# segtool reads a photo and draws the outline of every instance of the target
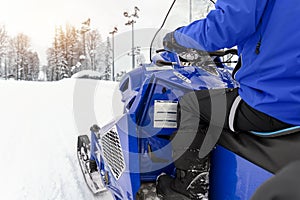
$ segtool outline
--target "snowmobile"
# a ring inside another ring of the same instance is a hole
[[[96,194],[109,190],[116,200],[151,199],[160,199],[156,195],[155,186],[157,177],[163,173],[174,175],[175,169],[172,159],[172,149],[170,144],[171,136],[177,129],[177,108],[180,98],[185,94],[192,91],[215,88],[236,88],[237,84],[231,76],[233,68],[228,65],[232,60],[232,55],[238,54],[236,50],[232,49],[213,52],[202,52],[194,50],[181,55],[158,48],[156,48],[156,53],[149,64],[143,64],[137,68],[125,74],[119,85],[124,106],[124,115],[101,128],[94,124],[90,129],[90,135],[78,135],[77,152],[78,159],[87,184],[91,191]],[[269,170],[217,144],[212,153],[210,175],[209,199],[218,200],[229,199],[233,200],[244,199],[250,199],[254,192],[262,183],[273,175]],[[151,44],[159,44],[153,40]],[[182,10],[182,5],[176,4]],[[154,38],[160,38],[157,33]],[[176,5],[175,0],[172,5]]]

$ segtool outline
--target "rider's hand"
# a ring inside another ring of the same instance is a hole
[[[175,31],[173,32],[167,33],[164,38],[163,41],[163,45],[165,50],[171,51],[173,52],[180,53],[185,52],[187,48],[186,48],[182,46],[177,43],[175,38],[174,35]]]

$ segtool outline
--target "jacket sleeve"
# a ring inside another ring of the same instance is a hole
[[[206,18],[194,22],[187,26],[177,29],[174,34],[177,43],[188,48],[193,48],[202,50],[213,51],[223,48],[229,48],[241,43],[244,40],[256,31],[268,0],[217,0],[214,10],[210,11]]]

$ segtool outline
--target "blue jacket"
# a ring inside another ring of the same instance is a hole
[[[246,103],[256,109],[289,124],[300,125],[300,0],[218,0],[215,6],[217,9],[211,11],[206,18],[196,21],[189,25],[176,30],[174,35],[177,42],[182,46],[213,51],[223,48],[228,48],[238,45],[239,54],[242,54],[242,66],[235,76],[240,85],[239,94]],[[255,53],[257,44],[261,39],[260,54]]]

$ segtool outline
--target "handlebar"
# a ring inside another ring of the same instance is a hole
[[[215,56],[220,56],[220,57],[230,54],[234,55],[238,55],[238,53],[237,49],[231,49],[223,50],[219,50],[211,52],[204,51],[198,50],[193,49],[201,55],[206,54],[206,55]],[[156,53],[164,52],[165,51],[170,52],[167,50],[163,49],[160,49],[156,50]]]
[[[191,51],[195,54],[199,54],[197,55],[201,57],[196,58],[198,59],[192,60],[187,59],[181,56],[184,56],[179,54],[179,60],[185,62],[201,62],[205,61],[205,63],[210,62],[214,62],[216,65],[216,61],[207,61],[200,59],[199,61],[199,58],[204,57],[210,56],[211,57],[222,57],[229,54],[234,55],[238,55],[238,53],[237,49],[217,50],[219,51],[210,52],[192,49],[187,49],[187,54],[190,50]],[[163,58],[157,58],[159,59],[155,59],[155,64],[158,66],[172,66],[177,64],[179,63],[164,60]],[[175,54],[173,53],[175,52],[170,52],[169,50],[163,49],[160,49],[156,50],[156,53],[167,52]],[[227,63],[226,61],[223,63]]]
[[[229,54],[236,55],[238,55],[238,53],[237,49],[230,49],[226,50],[220,50],[212,52],[205,52],[209,54],[207,55],[214,56],[221,56],[221,57]]]

